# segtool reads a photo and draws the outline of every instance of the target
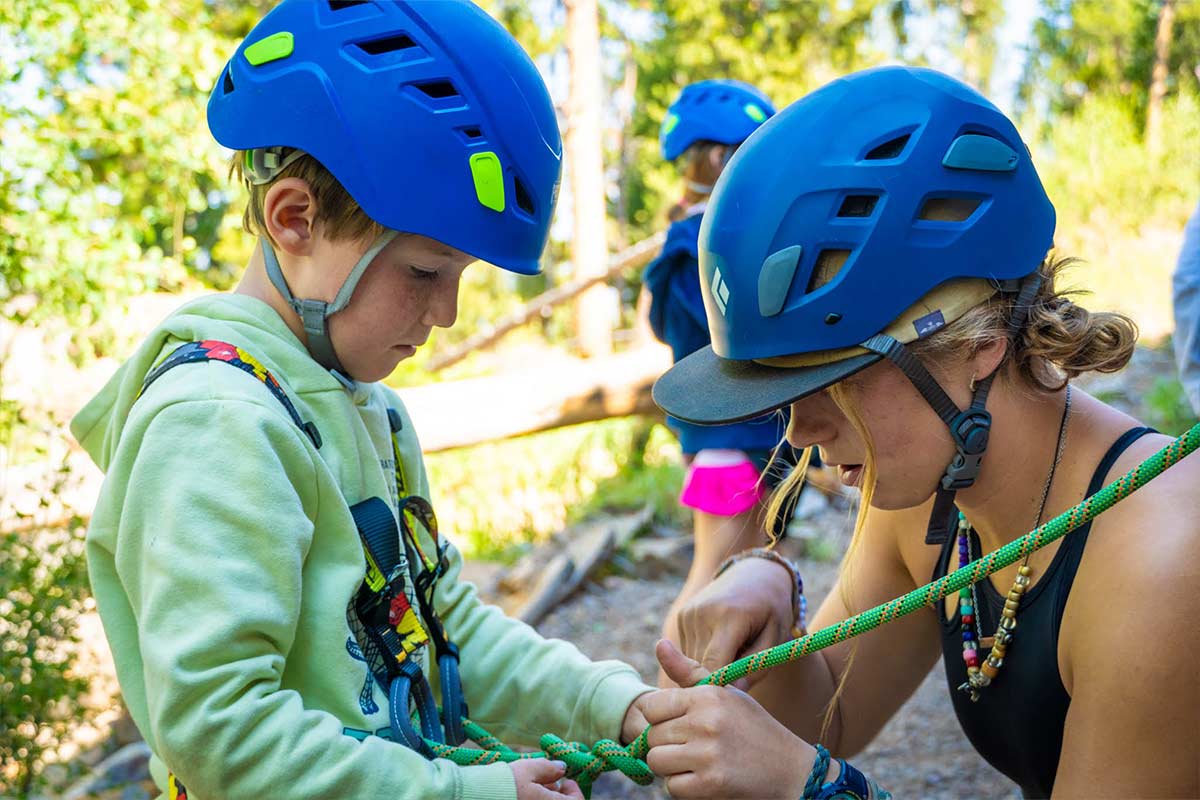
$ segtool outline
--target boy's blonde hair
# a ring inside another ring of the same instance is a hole
[[[344,241],[373,240],[384,231],[383,227],[370,218],[333,175],[316,159],[306,153],[286,166],[269,182],[257,185],[250,182],[245,167],[246,151],[235,151],[230,160],[230,174],[246,185],[249,191],[249,199],[243,215],[243,228],[252,235],[270,237],[266,227],[263,207],[266,193],[275,182],[287,177],[299,178],[308,184],[317,200],[316,221],[321,225],[324,235],[332,241]]]

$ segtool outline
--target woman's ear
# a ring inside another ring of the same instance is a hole
[[[1004,358],[1008,346],[1007,337],[997,336],[978,349],[972,357],[971,362],[972,373],[976,376],[976,380],[981,380],[991,375],[998,369]]]
[[[278,181],[269,188],[263,200],[263,210],[267,233],[276,246],[293,256],[310,256],[316,244],[316,221],[317,201],[308,183],[300,178],[290,177]]]

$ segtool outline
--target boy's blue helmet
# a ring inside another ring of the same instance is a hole
[[[472,3],[459,0],[400,2],[393,0],[284,0],[258,23],[223,69],[208,103],[208,121],[214,137],[225,147],[256,152],[249,166],[260,167],[265,148],[294,148],[312,155],[336,177],[367,215],[387,229],[424,235],[513,272],[535,275],[548,234],[560,176],[562,148],[555,112],[546,88],[530,58],[504,28]],[[265,151],[266,166],[277,166],[283,155]]]
[[[775,109],[768,97],[752,85],[737,80],[706,80],[686,86],[680,95],[668,109],[660,129],[660,143],[664,159],[672,162],[696,142],[709,141],[727,145],[740,144],[764,122],[775,114]]]
[[[655,398],[669,414],[695,423],[722,423],[753,417],[819,390],[887,356],[877,335],[885,333],[902,344],[934,332],[1000,289],[1015,291],[1024,277],[1034,275],[1052,244],[1056,216],[1016,128],[992,103],[961,82],[929,69],[885,67],[855,73],[814,91],[768,121],[738,150],[717,183],[699,234],[700,276],[713,344],[680,361],[655,387]],[[947,299],[906,318],[938,286]]]

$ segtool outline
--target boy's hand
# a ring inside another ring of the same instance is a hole
[[[645,729],[648,724],[642,709],[645,702],[656,692],[650,691],[638,696],[630,705],[622,722],[621,737],[621,745],[628,745]]]
[[[518,800],[552,800],[556,798],[571,798],[577,800],[583,800],[582,791],[576,782],[565,779],[566,767],[565,763],[541,758],[514,761],[510,763],[516,782]]]

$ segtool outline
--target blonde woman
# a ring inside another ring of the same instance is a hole
[[[1078,373],[1121,369],[1137,338],[1133,322],[1118,314],[1088,313],[1057,287],[1062,260],[1050,254],[1056,216],[1015,127],[990,102],[966,86],[934,71],[891,67],[861,72],[831,83],[781,112],[743,145],[718,183],[700,235],[700,264],[713,345],[680,362],[656,385],[656,399],[670,414],[694,423],[723,423],[790,406],[789,442],[796,447],[817,446],[845,483],[862,487],[863,506],[838,584],[811,621],[818,629],[909,591],[1012,540],[1068,508],[1164,446],[1168,439],[1068,384]],[[676,797],[859,798],[887,796],[888,775],[865,775],[843,760],[865,747],[940,658],[965,737],[1028,797],[1200,797],[1200,681],[1180,645],[1200,611],[1195,582],[1200,575],[1200,461],[1193,455],[1079,530],[945,602],[763,675],[749,691],[709,687],[666,691],[646,703],[651,730],[649,762]],[[750,557],[736,562],[679,613],[680,647],[660,643],[659,659],[674,681],[687,686],[735,657],[788,639],[795,621],[793,576],[776,561]]]

